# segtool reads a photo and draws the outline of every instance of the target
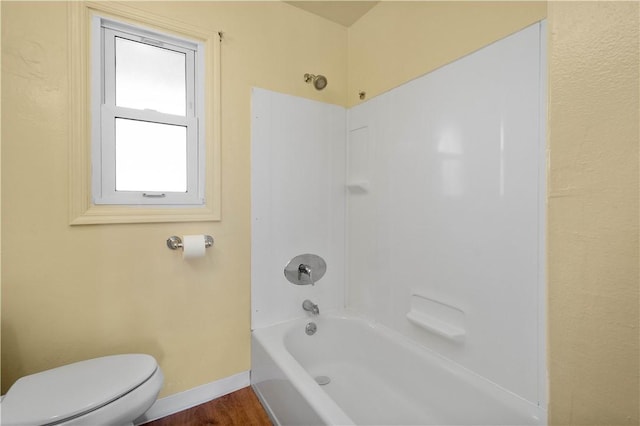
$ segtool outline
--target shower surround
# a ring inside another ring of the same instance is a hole
[[[451,379],[471,372],[487,384],[515,396],[540,411],[529,420],[544,423],[546,414],[546,382],[544,314],[545,75],[545,22],[541,22],[347,111],[339,107],[256,89],[253,94],[252,179],[253,238],[252,249],[252,327],[257,351],[275,347],[262,341],[275,324],[306,316],[300,304],[307,297],[319,305],[322,315],[346,311],[413,344],[448,362]],[[327,259],[327,276],[314,286],[291,286],[281,272],[288,259],[302,253],[316,253]],[[259,370],[266,363],[254,352],[252,382],[258,393],[268,380],[284,380]],[[273,363],[303,363],[281,339],[284,358],[272,353]],[[276,403],[263,398],[277,420]],[[439,424],[452,424],[460,420],[438,418]],[[320,389],[330,396],[333,381]],[[328,422],[315,408],[319,424]],[[294,389],[301,390],[299,381],[289,379]],[[411,422],[398,414],[396,424]],[[322,327],[319,322],[318,333],[309,339],[320,338]]]

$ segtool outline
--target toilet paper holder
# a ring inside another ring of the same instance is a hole
[[[167,246],[169,249],[176,250],[183,247],[183,243],[181,238],[177,236],[170,236],[166,241]],[[205,243],[205,248],[209,248],[214,244],[214,240],[212,236],[208,235],[204,235]]]

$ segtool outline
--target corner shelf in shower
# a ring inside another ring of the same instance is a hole
[[[359,180],[361,181],[357,181],[347,182],[346,186],[350,193],[359,194],[361,194],[368,193],[370,188],[370,184],[368,180]]]

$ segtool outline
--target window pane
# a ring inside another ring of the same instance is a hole
[[[125,119],[116,118],[116,191],[184,192],[187,190],[187,136],[186,127]]]
[[[184,116],[186,112],[186,55],[183,53],[128,40],[116,36],[116,106],[139,109],[150,109],[165,113]]]

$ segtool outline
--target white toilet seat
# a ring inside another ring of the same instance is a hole
[[[133,421],[146,412],[156,400],[159,391],[163,382],[163,376],[161,370],[158,368],[152,377],[140,386],[117,400],[102,407],[78,417],[66,421],[62,423],[56,423],[55,426],[87,426],[106,425],[133,426]]]
[[[162,374],[154,358],[148,355],[138,354],[108,356],[75,363],[21,378],[11,387],[2,401],[2,424],[11,425],[86,424],[104,424],[116,424],[130,422],[149,408],[155,399],[162,383]],[[149,399],[148,404],[141,409],[134,406]],[[133,418],[115,418],[134,415]],[[140,413],[131,414],[132,409]]]

